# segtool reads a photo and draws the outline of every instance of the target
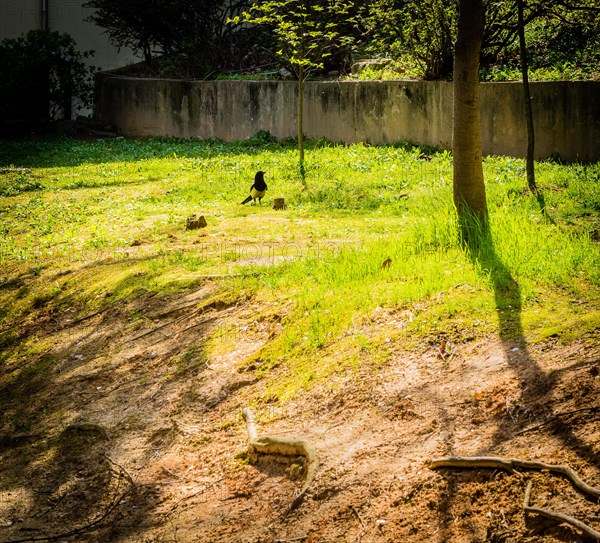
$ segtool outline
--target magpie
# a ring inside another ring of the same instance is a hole
[[[264,171],[258,171],[255,175],[254,183],[252,185],[250,189],[250,194],[241,204],[246,204],[252,200],[255,201],[258,197],[259,203],[264,196],[266,192],[267,188],[264,178]]]

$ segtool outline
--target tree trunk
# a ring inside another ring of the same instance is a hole
[[[524,11],[523,0],[517,0],[518,12],[518,29],[520,48],[520,54],[522,78],[524,97],[527,132],[527,146],[526,163],[527,181],[530,191],[534,194],[538,193],[535,177],[534,162],[535,140],[532,107],[528,76],[528,63],[526,46],[523,10]]]
[[[300,64],[298,72],[298,108],[297,112],[298,128],[298,138],[299,160],[300,175],[304,184],[305,182],[304,150],[303,118],[303,88],[305,76],[304,72],[304,68],[302,64]]]
[[[152,64],[152,57],[151,46],[150,42],[146,41],[144,41],[143,46],[143,54],[145,62],[147,66],[151,66]]]
[[[462,234],[468,239],[470,228],[476,223],[485,224],[487,217],[487,207],[482,162],[482,152],[480,131],[479,64],[484,24],[483,0],[460,0],[459,11],[458,31],[455,49],[454,65],[453,130],[453,178],[454,201],[457,211]]]

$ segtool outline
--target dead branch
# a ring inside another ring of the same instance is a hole
[[[566,523],[578,529],[590,537],[600,541],[600,533],[584,523],[568,515],[540,508],[530,506],[530,497],[532,486],[532,480],[529,480],[526,488],[523,507],[525,513],[534,513],[553,520],[559,523]]]
[[[218,274],[202,275],[198,276],[199,278],[208,280],[219,279],[237,277],[241,277],[249,275],[258,275],[258,273],[247,274],[239,273],[233,273],[229,274]]]
[[[199,301],[197,300],[191,303],[178,306],[164,311],[156,315],[151,315],[150,318],[155,319],[163,319],[173,314],[193,307],[197,307]]]
[[[132,487],[133,487],[137,486],[133,478],[127,470],[107,455],[106,454],[104,455],[108,462],[116,467],[120,469],[120,474],[129,482]]]
[[[364,522],[353,505],[350,505],[350,508],[361,524],[364,530],[365,528],[366,530],[366,526]]]
[[[528,432],[537,430],[554,422],[556,418],[569,416],[576,413],[588,411],[593,411],[600,410],[600,406],[591,406],[589,407],[581,408],[564,412],[560,412],[553,415],[551,419],[537,425],[526,428],[512,435],[515,436],[521,435]]]
[[[430,469],[449,468],[461,468],[465,469],[484,468],[502,469],[513,473],[518,469],[546,471],[562,475],[570,479],[574,486],[584,493],[588,494],[597,498],[600,497],[600,489],[594,487],[584,482],[574,470],[568,466],[548,464],[541,462],[528,461],[511,458],[493,457],[464,457],[450,456],[432,460],[430,464]]]
[[[67,325],[71,327],[74,326],[101,314],[112,308],[115,304],[111,304],[107,306],[92,313],[78,318],[74,320],[68,322]]]
[[[206,486],[204,486],[199,490],[181,498],[172,506],[167,515],[171,515],[179,505],[181,503],[196,496],[203,494],[208,492],[217,486],[221,482],[225,480],[225,476]],[[185,481],[179,481],[180,483]]]
[[[193,311],[189,314],[183,316],[167,322],[161,325],[137,336],[128,341],[128,343],[136,341],[154,333],[164,328],[191,318],[205,309],[205,307],[201,307]]]
[[[215,319],[214,317],[211,317],[190,325],[185,328],[179,332],[180,334],[185,332],[191,329],[213,322]]]

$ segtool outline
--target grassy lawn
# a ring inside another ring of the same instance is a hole
[[[283,378],[268,384],[265,396],[284,400],[337,374],[352,372],[368,351],[373,364],[384,363],[391,349],[410,349],[429,341],[467,342],[495,335],[514,342],[571,341],[597,332],[599,324],[600,274],[600,165],[562,165],[550,162],[537,163],[537,181],[545,197],[549,217],[542,216],[536,199],[527,194],[524,161],[505,157],[486,158],[484,165],[493,242],[482,256],[469,256],[458,245],[452,197],[452,158],[448,152],[409,146],[338,145],[311,141],[307,156],[307,189],[298,176],[294,144],[258,136],[243,142],[114,139],[93,141],[58,140],[1,143],[0,168],[27,168],[0,174],[0,363],[2,380],[18,375],[20,360],[46,349],[34,334],[21,334],[23,326],[59,315],[79,318],[108,306],[143,296],[186,292],[208,281],[216,281],[220,297],[251,301],[263,309],[255,318],[277,318],[280,331],[245,366],[265,376],[275,366],[285,369]],[[234,349],[239,329],[215,330],[204,347],[209,356]],[[258,169],[267,171],[268,194],[262,205],[240,206]],[[208,228],[186,232],[185,217],[197,212],[206,216]],[[286,210],[272,210],[273,197],[285,197]],[[132,326],[144,315],[131,315]],[[505,311],[513,312],[509,320],[501,318]]]

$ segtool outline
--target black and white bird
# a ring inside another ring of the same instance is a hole
[[[251,187],[249,196],[241,204],[246,204],[252,200],[255,201],[258,197],[259,203],[264,196],[267,190],[267,185],[264,179],[264,171],[258,171],[255,175],[254,182]]]

